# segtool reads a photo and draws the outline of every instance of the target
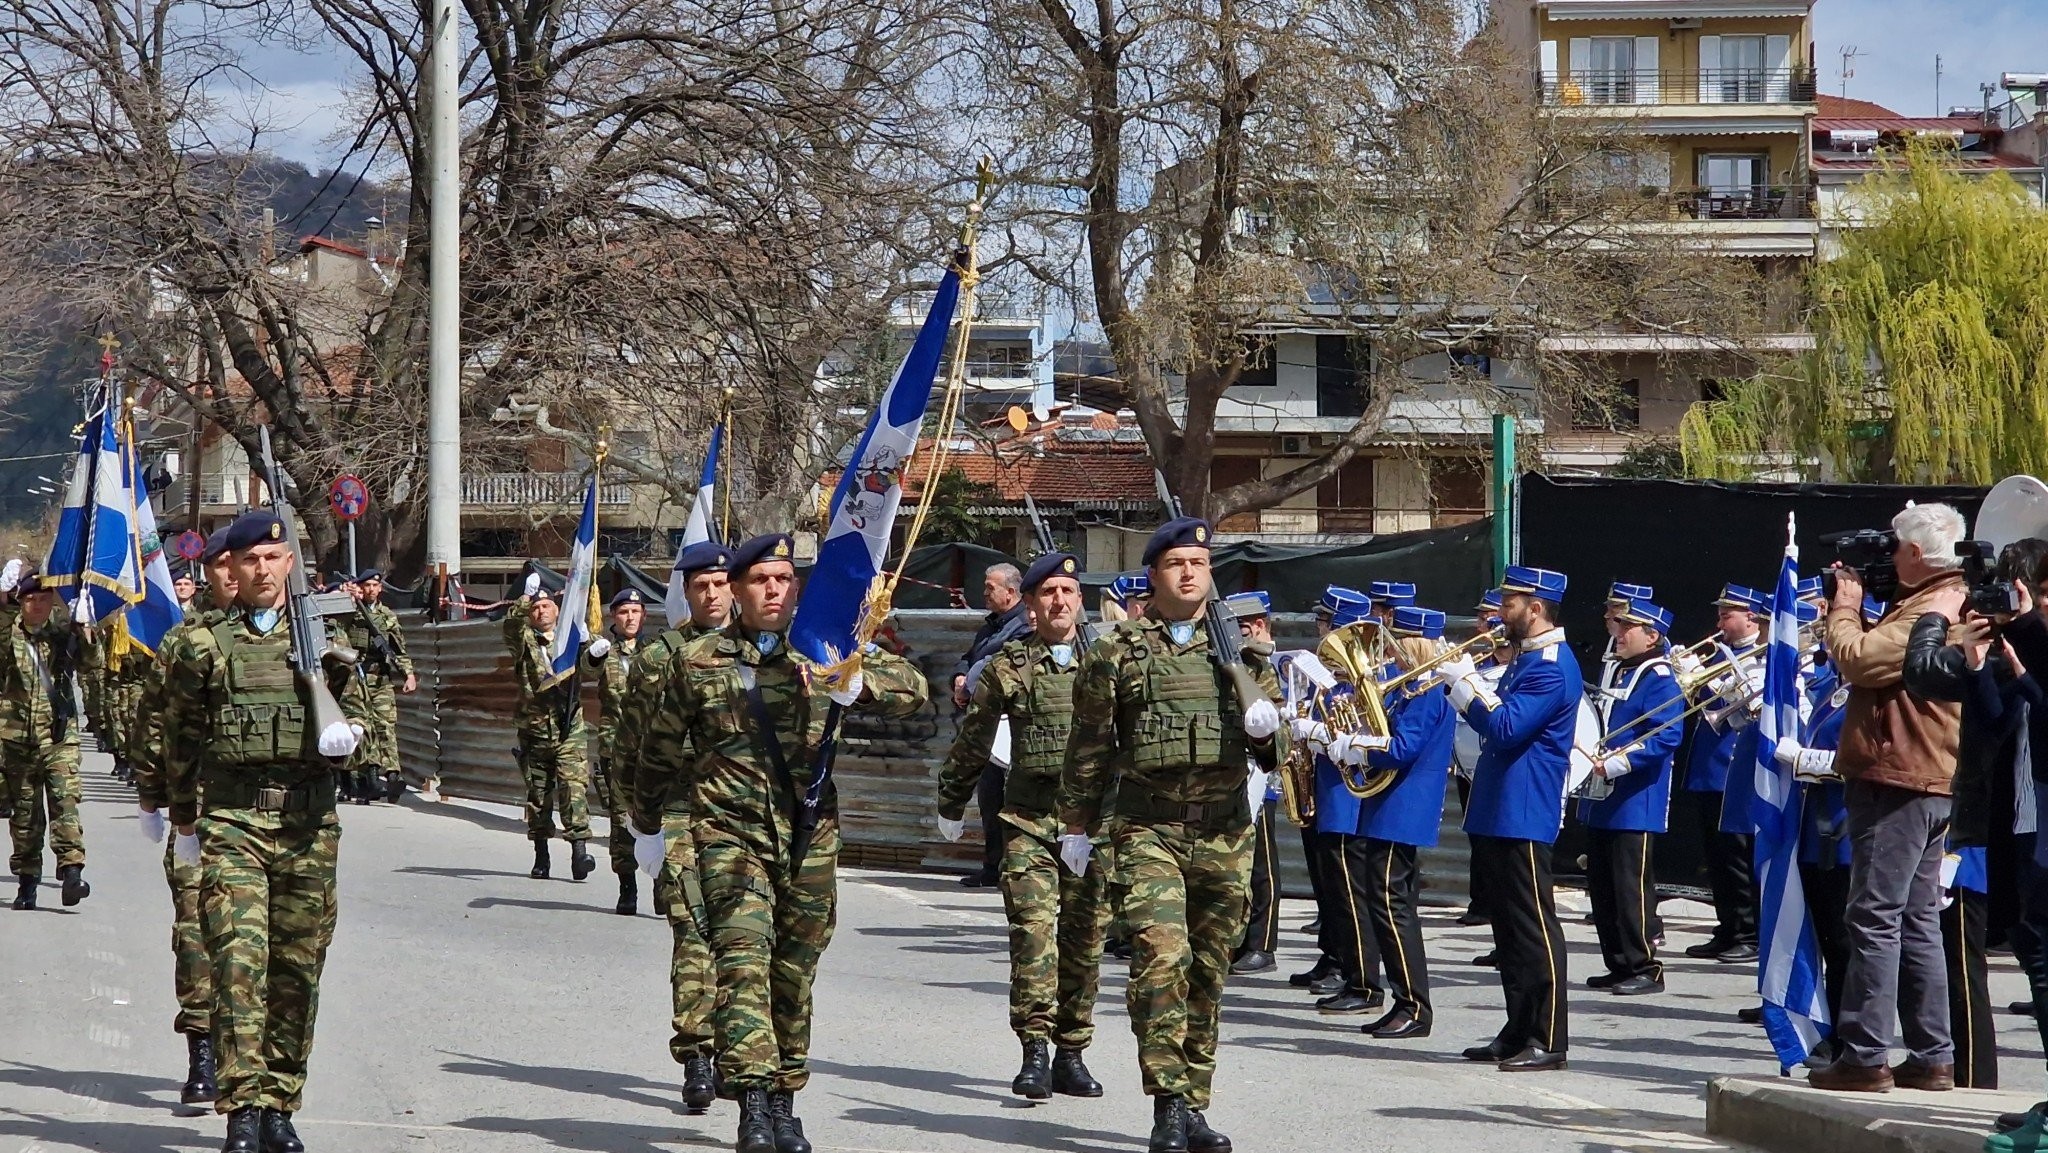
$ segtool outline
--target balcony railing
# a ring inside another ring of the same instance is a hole
[[[490,472],[486,473],[465,473],[462,478],[462,502],[466,505],[493,507],[539,507],[572,505],[581,500],[588,478],[581,473]],[[631,485],[624,483],[611,483],[599,486],[599,504],[607,506],[622,506],[631,503]]]
[[[965,376],[970,377],[1030,380],[1032,376],[1032,365],[1027,362],[1018,362],[1005,360],[971,359],[965,360]]]
[[[1815,76],[1811,69],[1736,69],[1695,71],[1612,71],[1586,70],[1536,74],[1541,102],[1556,106],[1614,106],[1814,103],[1816,96]]]
[[[1813,220],[1814,200],[1812,189],[1804,184],[1664,189],[1602,189],[1555,193],[1545,196],[1539,204],[1546,220],[1558,221],[1591,216],[1619,222],[1651,222],[1666,220],[1732,221],[1749,220]]]
[[[200,475],[200,495],[202,505],[245,507],[251,503],[252,479],[247,473],[226,474],[210,473]]]

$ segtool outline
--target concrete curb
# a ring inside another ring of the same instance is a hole
[[[1706,1098],[1706,1131],[1710,1135],[1780,1153],[1980,1153],[1997,1114],[2028,1110],[2039,1098],[2026,1092],[1958,1090],[1938,1094],[1899,1089],[1887,1094],[1825,1092],[1809,1088],[1801,1078],[1723,1076],[1709,1082]]]

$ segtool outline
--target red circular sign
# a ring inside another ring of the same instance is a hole
[[[188,561],[199,560],[204,550],[205,539],[198,531],[186,530],[175,537],[174,550],[179,557]]]
[[[368,510],[370,499],[366,484],[358,477],[352,474],[344,474],[336,479],[330,487],[329,496],[331,507],[335,516],[344,521],[352,521],[361,517]]]

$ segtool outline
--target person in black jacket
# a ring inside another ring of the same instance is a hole
[[[1022,574],[1014,564],[998,563],[985,570],[984,601],[989,611],[967,650],[955,667],[952,682],[952,698],[957,709],[965,710],[971,691],[971,675],[977,672],[980,664],[1010,641],[1030,631],[1029,611],[1022,598]],[[1004,767],[991,760],[983,769],[976,796],[984,834],[983,869],[960,879],[966,887],[988,887],[996,884],[1002,852],[1005,825],[1000,816],[1004,795]]]

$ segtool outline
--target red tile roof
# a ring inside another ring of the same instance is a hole
[[[1899,114],[1888,108],[1870,101],[1830,95],[1820,92],[1817,96],[1818,117],[1822,119],[1857,117],[1876,118],[1896,118]]]
[[[304,253],[316,248],[325,249],[360,259],[368,259],[369,253],[364,249],[319,236],[310,235],[302,238],[299,243],[299,252]]]
[[[1817,117],[1813,122],[1814,131],[1941,132],[1983,134],[1997,132],[1998,128],[1977,117],[1909,117],[1892,115],[1886,116]]]
[[[1026,495],[1049,506],[1156,500],[1152,462],[1142,441],[1063,438],[1060,432],[1098,435],[1136,427],[1121,424],[1115,414],[1098,414],[1087,419],[1064,423],[1056,419],[993,443],[976,441],[971,449],[954,449],[946,458],[945,471],[960,471],[969,481],[994,488],[1004,504],[1020,504]],[[922,491],[936,459],[933,439],[922,439],[904,481],[906,495],[914,499]],[[839,473],[828,473],[820,483],[828,488],[837,484]]]

